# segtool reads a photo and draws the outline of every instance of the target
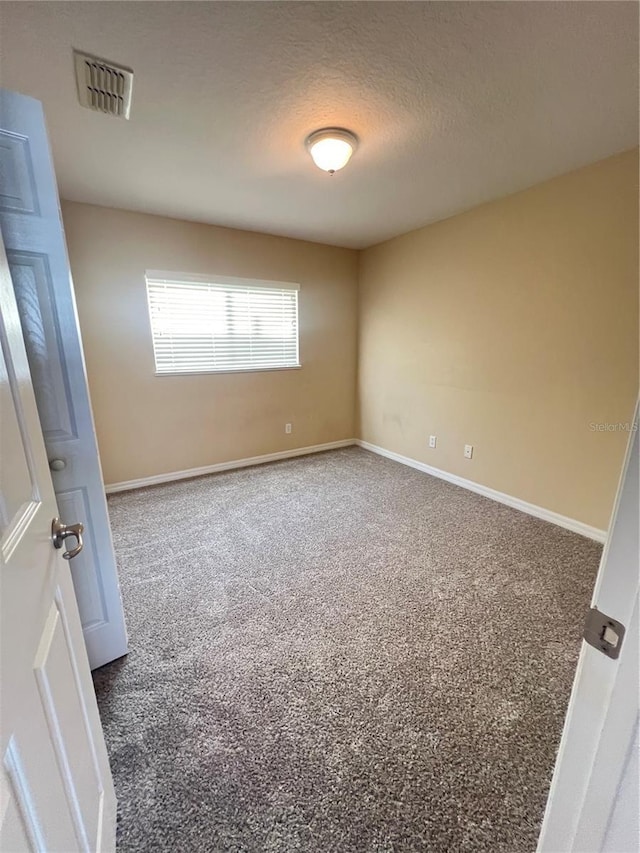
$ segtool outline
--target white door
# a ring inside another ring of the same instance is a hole
[[[53,545],[51,535],[52,520],[58,515],[15,298],[3,245],[0,238],[0,502],[1,688],[0,745],[3,765],[0,774],[0,849],[2,853],[96,851],[107,851],[115,849],[115,796],[70,573],[70,564]],[[70,536],[65,545],[73,548],[76,539]]]
[[[19,310],[35,394],[59,510],[63,517],[77,519],[85,524],[85,548],[72,565],[72,575],[91,667],[95,668],[127,653],[127,637],[79,330],[56,185],[41,104],[32,98],[0,90],[0,223]]]
[[[626,628],[621,642],[616,640],[622,633],[614,626],[608,636],[618,650],[620,656],[612,659],[590,644],[583,643],[538,847],[539,853],[594,853],[599,850],[614,853],[636,853],[640,848],[640,822],[638,766],[639,682],[639,586],[640,582],[639,549],[639,482],[638,417],[636,413],[615,509],[593,596],[592,606]],[[593,636],[602,634],[599,628]]]

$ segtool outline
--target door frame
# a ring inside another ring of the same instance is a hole
[[[538,844],[537,853],[583,853],[604,849],[609,824],[619,793],[622,776],[638,723],[638,597],[640,580],[638,550],[639,507],[638,502],[638,426],[639,408],[636,404],[610,525],[594,589],[591,606],[622,623],[626,629],[618,659],[612,659],[583,640]]]

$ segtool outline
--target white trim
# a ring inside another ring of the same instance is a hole
[[[300,291],[300,283],[224,276],[213,274],[204,275],[190,273],[154,270],[145,270],[146,282],[178,284],[197,284],[220,285],[225,287],[250,288],[262,288],[278,290]]]
[[[441,479],[533,516],[557,525],[604,544],[607,535],[606,531],[498,491],[491,488],[359,439],[345,439],[339,441],[282,451],[163,474],[105,485],[105,492],[109,494],[225,471],[232,470],[354,445]]]
[[[197,371],[163,372],[155,371],[154,376],[159,377],[190,376],[212,375],[219,374],[229,374],[265,372],[269,372],[293,370],[298,370],[302,368],[302,364],[298,363],[299,364],[285,365],[278,367],[270,367],[260,368],[256,367],[238,368],[209,369]]]
[[[471,491],[541,519],[562,527],[599,542],[604,543],[607,536],[607,531],[593,527],[577,520],[559,514],[555,512],[501,492],[459,476],[445,471],[362,440],[357,439],[354,443],[364,449],[413,468]]]
[[[287,450],[225,462],[179,471],[105,485],[105,490],[107,494],[115,493],[183,479],[187,479],[218,472],[242,468],[271,462],[340,448],[357,444],[357,439],[345,439],[332,442]]]

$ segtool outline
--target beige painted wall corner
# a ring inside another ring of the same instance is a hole
[[[360,261],[359,366],[360,439],[599,528],[607,528],[628,434],[622,425],[630,423],[638,391],[638,153],[635,149],[363,251]],[[462,456],[465,443],[475,446],[471,461]],[[430,434],[438,435],[436,450],[427,447]]]

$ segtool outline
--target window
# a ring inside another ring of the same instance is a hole
[[[298,342],[298,284],[173,273],[147,272],[146,281],[156,368],[156,374],[225,372],[299,367]]]

